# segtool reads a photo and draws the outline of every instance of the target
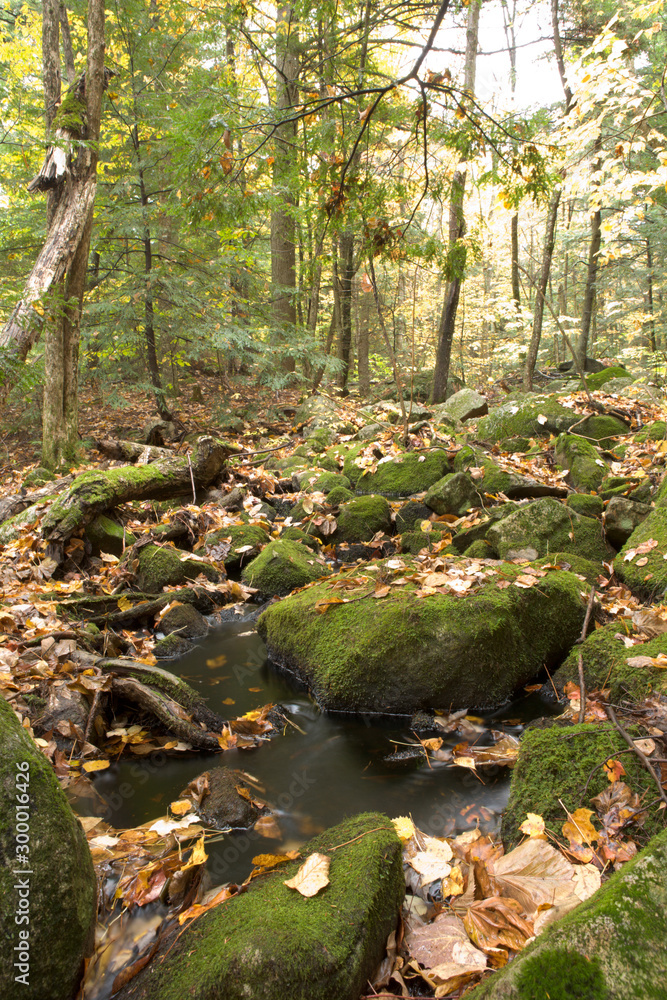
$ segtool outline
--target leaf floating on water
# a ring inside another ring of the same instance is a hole
[[[329,872],[330,860],[329,856],[316,852],[308,857],[292,879],[283,881],[285,885],[296,890],[305,897],[312,897],[329,884]]]
[[[175,816],[182,816],[184,815],[193,809],[193,802],[188,798],[175,801],[170,804],[169,809],[170,813]]]

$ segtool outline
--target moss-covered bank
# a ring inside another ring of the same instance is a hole
[[[118,995],[118,1000],[290,1000],[357,1000],[384,954],[387,935],[395,928],[404,892],[401,846],[390,821],[383,814],[369,813],[349,819],[316,838],[302,849],[302,858],[253,881],[247,892],[207,913],[187,928],[162,963],[157,959]],[[283,884],[293,876],[305,857],[316,851],[330,855],[329,885],[309,899]]]
[[[50,764],[31,739],[4,698],[0,697],[0,996],[5,1000],[70,1000],[75,993],[84,958],[92,951],[96,906],[96,880],[86,838],[61,789]],[[21,955],[27,955],[26,969],[13,966]],[[28,979],[18,980],[14,978],[25,974]],[[19,937],[26,930],[29,937]]]

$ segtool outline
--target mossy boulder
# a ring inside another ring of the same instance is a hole
[[[357,1000],[384,956],[387,937],[396,926],[404,893],[401,844],[387,816],[368,812],[343,821],[301,848],[301,857],[252,880],[246,891],[192,922],[173,945],[163,961],[155,961],[116,996],[120,1000],[204,1000]],[[329,885],[308,899],[284,884],[295,875],[304,859],[317,851],[330,857]]]
[[[559,799],[571,814],[579,807],[591,808],[589,800],[608,787],[609,782],[602,765],[609,758],[621,753],[626,776],[623,780],[642,798],[646,792],[652,798],[653,780],[635,756],[626,752],[627,744],[611,725],[585,723],[566,726],[554,725],[548,728],[528,728],[522,736],[518,760],[512,774],[509,800],[503,815],[501,833],[506,847],[514,846],[522,837],[519,827],[529,811],[541,815],[548,830],[560,835],[562,825],[568,818]],[[644,831],[644,840],[663,828],[657,809],[650,813]]]
[[[597,441],[602,447],[609,448],[613,446],[617,438],[631,433],[630,427],[617,417],[610,415],[590,415],[577,428],[577,433]]]
[[[357,497],[342,505],[337,517],[336,541],[355,542],[370,541],[377,532],[389,533],[392,529],[391,508],[388,502],[383,496],[367,495]]]
[[[470,527],[454,535],[452,543],[454,548],[457,552],[462,553],[472,544],[479,540],[485,540],[495,554],[495,550],[486,537],[491,526],[509,515],[514,511],[520,509],[517,503],[509,502],[490,509],[487,516],[482,516],[478,522]]]
[[[606,383],[617,378],[628,378],[633,379],[629,372],[623,366],[614,366],[605,368],[601,371],[592,373],[586,376],[586,383],[589,390],[594,391],[600,388]]]
[[[162,617],[158,624],[158,629],[166,635],[176,633],[184,638],[190,639],[204,637],[208,632],[208,626],[203,616],[190,604],[175,602]]]
[[[321,543],[319,538],[313,534],[309,533],[294,525],[290,525],[281,532],[280,539],[302,543],[312,549],[317,550]]]
[[[272,596],[284,595],[321,577],[330,575],[331,571],[321,557],[299,542],[279,539],[269,543],[258,556],[243,569],[242,578],[244,583],[259,590],[261,594]]]
[[[363,565],[291,596],[268,608],[259,618],[258,631],[267,644],[271,658],[303,679],[324,709],[360,712],[403,713],[431,707],[498,706],[546,664],[559,663],[579,635],[584,613],[581,582],[571,573],[557,570],[544,573],[537,586],[524,587],[513,582],[529,569],[508,564],[477,575],[479,590],[458,597],[452,590],[422,595],[418,579],[419,565],[404,557],[405,567],[391,568],[380,562],[388,579],[400,573],[403,582],[378,601],[373,597],[378,573],[366,572]],[[452,557],[449,563],[455,574],[465,574],[470,561]],[[325,601],[333,602],[323,615],[320,608]]]
[[[510,963],[467,994],[468,1000],[664,1000],[667,976],[667,831],[663,831],[650,841],[646,848],[610,878],[594,895],[549,927]]]
[[[467,472],[458,472],[446,475],[431,487],[424,498],[424,503],[438,515],[451,514],[458,516],[462,515],[472,508],[482,506],[482,499],[476,484]]]
[[[592,561],[601,561],[609,557],[611,550],[602,537],[602,528],[599,521],[582,516],[552,498],[545,497],[521,507],[489,529],[487,538],[502,559],[543,557],[554,551],[572,552]]]
[[[9,704],[0,695],[0,904],[0,994],[4,1000],[70,1000],[76,992],[85,957],[93,951],[97,891],[95,874],[86,838],[80,824],[71,809],[49,762],[20,724]]]
[[[567,482],[576,489],[587,492],[596,491],[607,474],[608,468],[596,449],[589,441],[582,437],[565,433],[559,436],[555,445],[555,462],[568,471]]]
[[[647,425],[640,431],[635,434],[634,439],[636,443],[644,443],[648,441],[666,440],[667,436],[667,423],[661,420],[657,420]]]
[[[344,472],[356,490],[363,493],[385,494],[395,496],[406,496],[426,490],[441,478],[449,469],[449,463],[445,452],[439,449],[420,452],[405,452],[386,460],[380,459],[375,471],[364,474],[364,469],[355,464],[355,460],[360,454],[364,446],[359,445],[349,451],[344,462]]]
[[[335,486],[327,495],[327,504],[332,507],[341,505],[354,498],[354,493],[349,489],[342,486]]]
[[[432,511],[422,501],[409,501],[400,507],[396,515],[395,523],[397,532],[401,533],[418,529],[422,521],[431,519]]]
[[[602,498],[596,495],[582,493],[582,494],[575,493],[568,496],[565,502],[566,506],[582,516],[593,518],[598,517],[603,513],[604,505]]]
[[[442,532],[438,530],[433,530],[429,532],[425,532],[423,530],[407,531],[401,534],[400,542],[401,552],[416,555],[424,549],[431,551],[436,543],[440,543],[442,536]]]
[[[48,469],[41,467],[37,467],[27,474],[23,481],[23,488],[32,488],[41,486],[56,480],[56,476]]]
[[[636,527],[614,560],[614,569],[617,577],[635,593],[641,596],[662,596],[667,589],[667,560],[663,557],[667,551],[667,507],[656,505],[649,515]],[[647,549],[643,551],[645,544]]]
[[[216,582],[220,581],[220,573],[212,564],[194,558],[188,553],[168,545],[161,546],[149,544],[141,548],[138,557],[137,584],[141,590],[147,593],[160,593],[165,586],[177,586],[187,580],[194,580],[202,573],[209,581]]]
[[[587,690],[610,688],[610,699],[615,703],[627,700],[638,702],[652,693],[667,694],[667,678],[665,670],[650,665],[639,667],[630,665],[627,661],[639,656],[655,658],[660,654],[667,654],[667,634],[661,635],[647,642],[627,648],[619,637],[620,626],[618,622],[613,622],[591,632],[582,644],[570,653],[562,665],[552,677],[559,692],[563,691],[565,684],[571,681],[578,683],[578,659],[581,652]]]
[[[604,519],[605,534],[610,543],[618,550],[628,541],[637,526],[643,522],[651,513],[652,509],[650,505],[636,502],[626,497],[619,496],[611,498],[605,510]]]
[[[509,399],[491,410],[487,416],[480,419],[478,426],[478,437],[495,443],[505,438],[514,436],[525,437],[547,437],[551,434],[559,434],[567,430],[581,418],[570,409],[564,407],[555,396],[532,396],[527,399]]]
[[[307,479],[309,480],[300,487],[305,490],[322,492],[327,496],[333,489],[342,488],[351,490],[351,484],[349,479],[344,475],[333,472],[324,471],[313,479]]]
[[[91,544],[93,554],[108,553],[120,557],[126,548],[134,544],[137,538],[122,525],[105,515],[100,515],[87,526],[86,535]]]
[[[447,401],[433,408],[433,419],[435,423],[463,421],[483,416],[488,413],[488,403],[486,397],[470,388],[464,388],[450,396]]]
[[[238,523],[209,533],[205,536],[203,548],[204,552],[216,560],[224,562],[227,571],[234,571],[240,566],[254,558],[269,540],[269,534],[265,527],[259,524]]]
[[[309,427],[304,430],[304,435],[307,441],[307,445],[311,452],[318,454],[324,451],[333,444],[336,438],[336,431],[328,427],[324,426],[313,428]]]
[[[177,633],[172,633],[157,641],[153,649],[153,655],[159,660],[163,660],[174,659],[184,655],[190,651],[191,647],[190,641]]]

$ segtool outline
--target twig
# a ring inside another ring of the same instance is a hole
[[[580,692],[580,706],[578,722],[582,724],[585,720],[586,691],[583,664],[583,655],[580,648],[578,658],[578,668]],[[582,631],[578,641],[581,645],[585,639],[595,597],[595,587],[592,587],[590,594]]]
[[[667,795],[663,789],[660,778],[646,756],[638,747],[624,728],[620,724],[617,719],[613,708],[608,703],[603,706],[610,721],[628,745],[633,751],[651,776],[658,790],[662,802],[667,806]]]
[[[101,689],[95,690],[85,729],[83,742],[84,746],[89,740],[90,733],[97,715],[101,698]]]
[[[196,505],[196,491],[193,472],[191,461],[190,454],[188,453],[187,457],[190,476],[192,487],[193,501],[193,505]]]

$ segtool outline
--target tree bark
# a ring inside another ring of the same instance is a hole
[[[591,217],[591,227],[585,291],[579,337],[577,343],[577,352],[581,365],[584,370],[593,315],[597,288],[598,263],[601,244],[601,210],[597,209]]]
[[[347,385],[353,362],[352,317],[352,287],[355,270],[354,263],[354,235],[349,231],[345,231],[341,236],[339,242],[339,265],[337,269],[335,278],[338,284],[341,322],[340,327],[339,356],[342,362],[342,367],[338,377],[339,387],[343,396],[347,396],[349,391]]]
[[[524,391],[531,391],[534,370],[542,332],[545,296],[547,291],[555,242],[555,235],[558,211],[561,195],[561,190],[560,186],[553,190],[547,213],[542,260],[539,282],[537,287],[531,339],[528,350],[525,364],[523,381]]]
[[[647,283],[647,302],[649,318],[648,325],[649,345],[652,352],[656,352],[656,334],[654,305],[653,282],[653,264],[651,243],[647,236],[646,241]]]
[[[518,229],[518,211],[512,215],[511,222],[511,271],[512,297],[517,308],[520,304],[519,256]]]
[[[297,133],[296,122],[284,121],[277,127],[274,151],[273,176],[273,192],[275,201],[271,219],[271,269],[273,321],[281,340],[288,339],[296,324],[296,231],[295,218],[296,198],[294,192],[294,162]],[[293,8],[290,3],[283,3],[277,7],[276,58],[276,112],[279,120],[295,106],[298,98],[297,81],[298,72],[297,33]],[[283,366],[285,371],[295,371],[294,358],[284,357]]]
[[[446,400],[452,346],[455,333],[456,316],[465,266],[465,248],[462,242],[465,231],[465,221],[463,207],[466,179],[466,169],[464,164],[456,170],[452,182],[449,212],[449,244],[448,279],[438,333],[438,342],[432,396],[434,403]],[[480,0],[471,0],[468,9],[464,82],[464,91],[474,98],[479,25]]]

